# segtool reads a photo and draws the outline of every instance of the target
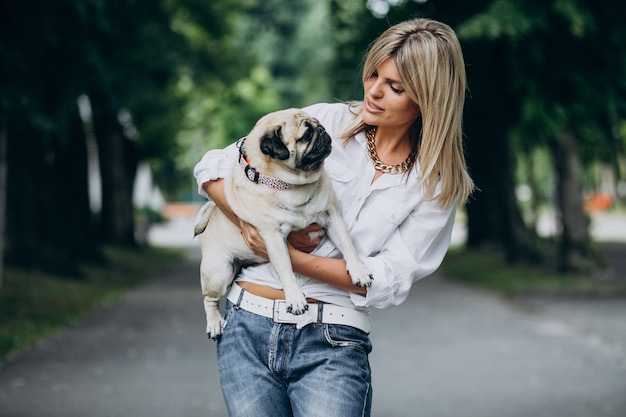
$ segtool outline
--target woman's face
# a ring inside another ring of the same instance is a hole
[[[365,80],[364,85],[364,101],[363,120],[366,124],[375,126],[408,129],[414,121],[419,116],[419,107],[413,103],[405,91],[398,74],[396,67],[391,58],[389,58],[382,63],[370,77]]]

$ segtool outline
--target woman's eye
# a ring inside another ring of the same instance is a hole
[[[378,78],[378,73],[379,72],[375,71],[370,75],[370,78]]]
[[[392,85],[390,85],[391,90],[395,93],[398,94],[400,94],[404,92],[404,90],[400,88],[395,87]]]

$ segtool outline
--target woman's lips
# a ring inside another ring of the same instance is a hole
[[[382,113],[383,111],[383,109],[382,109],[375,104],[369,99],[366,99],[365,102],[365,106],[368,112],[373,113]]]

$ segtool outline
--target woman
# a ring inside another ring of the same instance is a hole
[[[311,238],[308,232],[320,230],[316,225],[288,236],[289,253],[302,290],[317,311],[336,309],[345,320],[341,321],[319,314],[316,322],[299,321],[296,316],[284,320],[247,306],[262,305],[271,311],[275,301],[284,298],[276,272],[269,263],[249,267],[242,270],[231,290],[225,313],[226,325],[217,347],[222,389],[230,416],[369,416],[371,407],[372,391],[368,355],[370,351],[368,309],[400,304],[405,300],[413,283],[435,271],[439,266],[449,246],[456,208],[466,200],[473,187],[463,156],[461,123],[465,89],[465,71],[460,45],[452,29],[443,23],[426,19],[414,19],[395,25],[384,32],[370,48],[363,69],[364,100],[357,103],[318,104],[303,109],[322,123],[333,139],[333,151],[325,163],[355,246],[374,277],[372,287],[360,288],[353,286],[340,254],[326,238]],[[237,219],[225,200],[222,178],[229,166],[237,160],[237,149],[232,145],[225,149],[208,152],[194,170],[201,194],[208,196],[238,225],[252,250],[267,258],[263,243],[253,227]]]

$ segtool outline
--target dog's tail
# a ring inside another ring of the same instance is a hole
[[[206,228],[212,213],[216,206],[216,205],[213,201],[209,201],[203,205],[200,209],[197,215],[196,219],[196,223],[194,229],[194,237],[202,233]]]

